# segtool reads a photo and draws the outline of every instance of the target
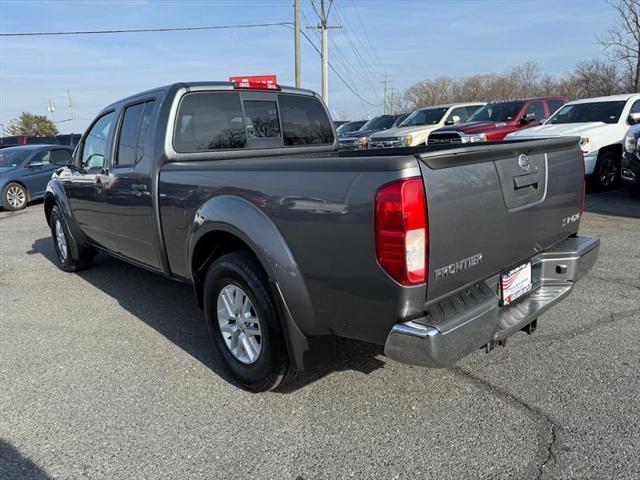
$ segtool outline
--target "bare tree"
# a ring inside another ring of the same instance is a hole
[[[611,0],[611,5],[617,12],[617,17],[614,26],[609,29],[605,35],[596,36],[598,41],[604,48],[608,50],[613,61],[623,63],[627,71],[627,86],[635,92],[639,92],[640,82],[640,0]]]
[[[581,61],[576,64],[575,70],[571,76],[576,90],[575,95],[578,97],[586,97],[605,96],[618,93],[622,90],[621,85],[621,81],[615,64],[597,59]]]

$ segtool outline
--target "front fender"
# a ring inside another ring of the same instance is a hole
[[[77,259],[79,256],[79,242],[82,237],[82,233],[77,224],[73,216],[71,208],[64,188],[55,173],[52,178],[48,183],[44,197],[44,206],[47,223],[49,223],[50,206],[52,201],[60,209],[70,233],[71,238],[69,243],[73,254]]]

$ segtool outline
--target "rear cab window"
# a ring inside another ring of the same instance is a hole
[[[322,104],[314,97],[287,93],[219,91],[217,92],[191,92],[184,95],[180,103],[174,128],[173,145],[177,153],[191,153],[209,151],[243,149],[278,148],[293,146],[316,145],[331,145],[334,141],[333,128]]]

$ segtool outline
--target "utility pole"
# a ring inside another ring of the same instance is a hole
[[[301,74],[301,69],[300,46],[300,9],[299,0],[294,0],[294,46],[295,54],[294,52],[295,62],[295,85],[297,88],[301,88],[301,81],[302,83]]]
[[[312,0],[312,5],[321,22],[316,27],[310,26],[306,28],[316,28],[321,30],[321,45],[322,67],[322,98],[327,106],[329,102],[328,83],[328,57],[327,34],[327,30],[333,28],[341,28],[341,26],[328,26],[328,19],[332,5],[334,0],[320,0],[320,12],[316,7],[315,1]]]
[[[55,106],[52,101],[51,98],[48,98],[48,106],[47,108],[50,113],[51,117],[51,119],[55,124],[55,119],[54,114]]]
[[[383,109],[383,113],[386,114],[388,113],[388,100],[387,96],[388,92],[388,85],[390,84],[389,75],[385,74],[384,76],[383,74],[383,79],[382,83],[384,87],[384,92]]]
[[[77,127],[77,125],[75,117],[73,111],[73,107],[71,95],[70,90],[66,90],[67,95],[68,99],[68,107],[70,115],[71,120],[73,125],[73,129],[72,133],[79,133]]]

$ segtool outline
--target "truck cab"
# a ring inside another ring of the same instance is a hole
[[[489,103],[480,108],[467,122],[452,126],[447,126],[433,132],[429,137],[429,145],[452,143],[469,143],[491,141],[501,141],[510,133],[538,125],[548,117],[568,100],[564,97],[544,97],[536,98]]]

